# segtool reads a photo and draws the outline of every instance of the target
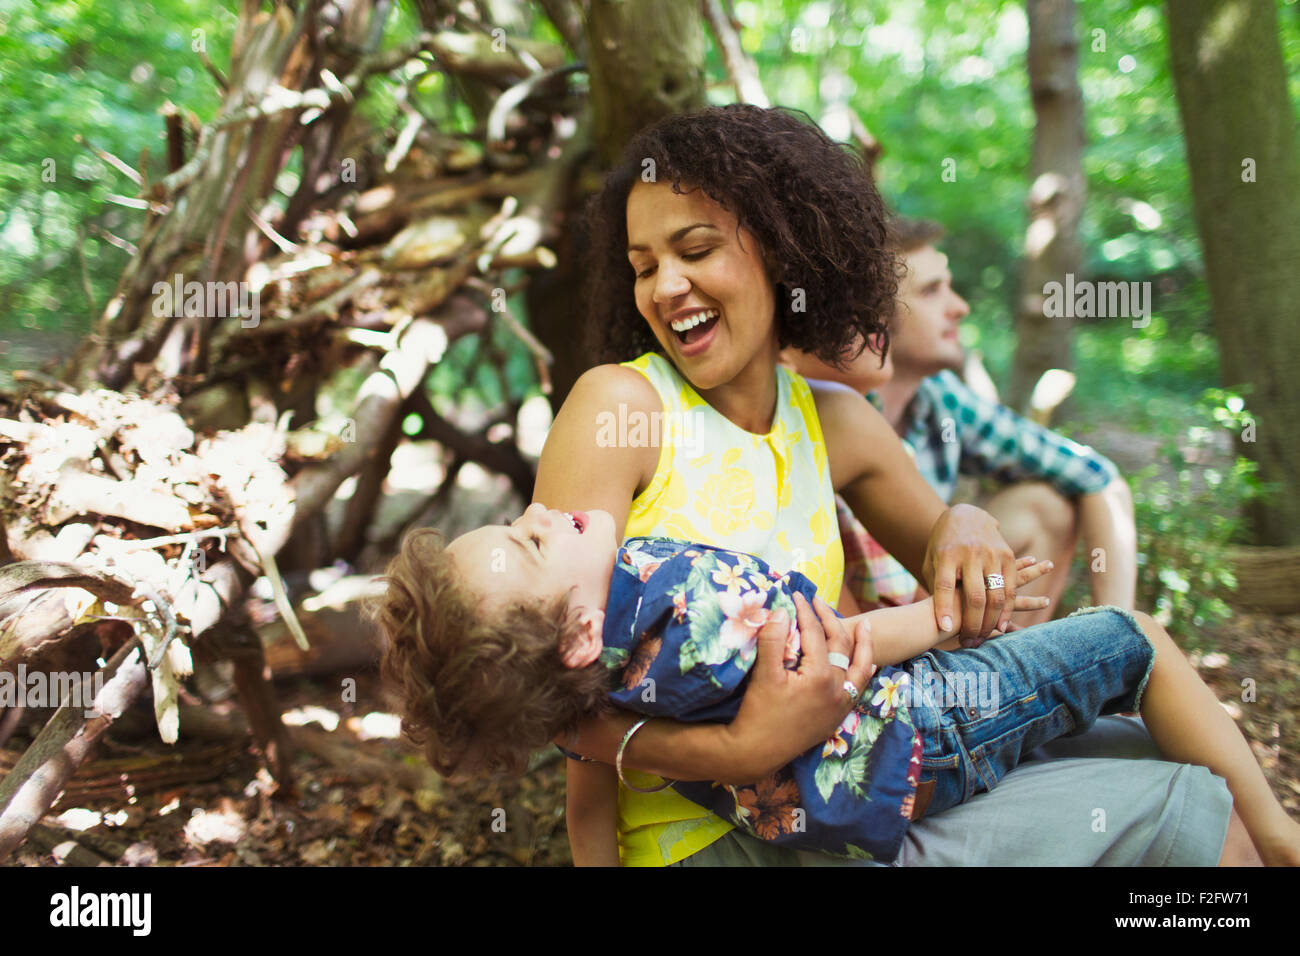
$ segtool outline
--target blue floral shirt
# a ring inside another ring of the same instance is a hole
[[[811,602],[817,590],[804,575],[793,571],[782,575],[754,556],[665,538],[629,538],[618,552],[606,613],[601,660],[616,680],[610,699],[618,708],[683,721],[727,722],[735,717],[756,655],[758,631],[771,613],[782,607],[795,622],[794,591],[799,591]],[[676,782],[673,789],[752,835],[783,846],[888,862],[896,857],[908,826],[920,771],[921,742],[909,716],[904,696],[909,679],[905,671],[882,666],[836,733],[772,775],[746,787],[706,782]],[[800,656],[797,626],[787,646],[786,667],[796,667]]]

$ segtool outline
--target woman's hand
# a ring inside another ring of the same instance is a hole
[[[760,779],[831,736],[855,704],[843,687],[846,679],[863,691],[876,671],[873,661],[869,624],[862,620],[852,637],[830,607],[818,596],[815,611],[800,594],[794,595],[803,656],[798,670],[788,670],[782,665],[790,628],[787,614],[779,610],[759,632],[757,656],[740,709],[728,729],[737,759],[743,759],[751,780]],[[840,653],[851,659],[848,672],[827,662],[827,653]]]
[[[1017,573],[1015,583],[1018,588],[1026,585],[1051,572],[1054,566],[1050,560],[1039,562],[1031,556],[1017,558],[1016,565]],[[1051,604],[1051,598],[1044,596],[1017,595],[1008,605],[1015,611],[1041,610]],[[1011,621],[1004,629],[1000,626],[990,633],[990,637],[996,637],[1021,629],[1019,625]],[[960,644],[965,647],[976,647],[983,643],[982,639],[963,639]]]
[[[961,635],[963,646],[977,646],[995,630],[1005,632],[1015,605],[1015,592],[1017,577],[1015,555],[1000,534],[996,520],[979,508],[963,504],[951,507],[938,518],[931,532],[922,569],[925,580],[935,600],[936,621],[941,632],[952,632],[958,580],[962,583]],[[987,589],[984,577],[996,573],[1004,578],[1004,588]]]

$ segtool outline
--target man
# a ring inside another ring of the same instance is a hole
[[[945,500],[952,498],[958,473],[992,476],[1007,486],[979,505],[999,519],[1002,533],[1017,555],[1052,558],[1058,571],[1017,592],[1049,595],[1053,605],[1042,612],[1018,612],[1011,620],[1021,628],[1050,619],[1059,600],[1079,536],[1086,542],[1092,602],[1134,608],[1137,545],[1130,494],[1112,463],[1094,452],[976,395],[953,374],[964,359],[955,332],[970,308],[952,289],[946,258],[932,245],[943,233],[937,224],[895,220],[890,239],[905,263],[886,361],[865,348],[844,370],[792,349],[782,351],[782,362],[805,377],[839,382],[869,396],[905,442],[921,472]],[[903,865],[963,865],[980,851],[979,842],[997,841],[1004,855],[1012,837],[1023,865],[1166,865],[1185,858],[1182,842],[1203,844],[1195,865],[1204,865],[1220,853],[1220,865],[1260,865],[1260,861],[1218,778],[1162,761],[1140,720],[1108,716],[1082,735],[1063,738],[1030,754],[1032,759],[1004,778],[996,796],[985,794],[935,817],[904,846]],[[917,597],[917,581],[868,535],[842,501],[838,517],[845,553],[845,578],[839,610],[845,616],[874,605],[909,603]],[[1126,848],[1090,856],[1092,824],[1080,827],[1078,810],[1070,805],[1081,799],[1088,807],[1110,807]],[[1203,818],[1177,823],[1178,841],[1169,841],[1170,820],[1193,808]],[[1025,820],[1024,831],[992,824],[1017,819]],[[1132,856],[1129,843],[1148,847],[1141,855]],[[1225,838],[1220,818],[1228,815]],[[1177,855],[1165,854],[1178,843]]]
[[[1052,603],[1044,610],[1018,613],[1013,620],[1022,627],[1051,619],[1062,594],[1079,537],[1083,539],[1092,603],[1133,609],[1136,584],[1136,537],[1131,492],[1113,464],[1096,452],[977,395],[956,376],[964,357],[957,330],[970,308],[952,287],[946,256],[933,245],[944,233],[936,223],[898,219],[893,225],[890,241],[905,262],[891,334],[892,379],[878,385],[870,397],[914,454],[918,469],[946,502],[952,499],[959,474],[992,478],[1004,486],[989,498],[975,502],[999,520],[1002,533],[1016,554],[1052,559],[1056,569],[1021,592],[1049,596]],[[899,598],[916,585],[897,563],[883,571],[872,568],[878,594]]]

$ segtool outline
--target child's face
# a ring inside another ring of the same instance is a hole
[[[594,624],[597,638],[608,596],[618,547],[613,517],[605,511],[563,513],[534,503],[509,526],[493,525],[477,529],[454,540],[447,549],[469,587],[483,598],[484,606],[491,609],[522,603],[552,603],[568,596],[570,609]]]

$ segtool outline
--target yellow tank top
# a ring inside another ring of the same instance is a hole
[[[770,431],[763,436],[747,432],[708,405],[664,356],[648,353],[624,364],[646,376],[660,396],[664,410],[659,421],[627,424],[628,440],[635,440],[638,426],[646,439],[658,438],[661,449],[656,471],[648,487],[632,502],[625,535],[670,537],[755,554],[779,571],[798,570],[815,583],[819,592],[832,606],[837,605],[845,566],[825,445],[811,390],[802,378],[778,365],[776,413]],[[731,824],[670,790],[645,795],[619,786],[618,826],[621,862],[626,866],[666,866],[700,851],[732,829]],[[661,778],[628,771],[628,779],[637,786],[657,785]]]

